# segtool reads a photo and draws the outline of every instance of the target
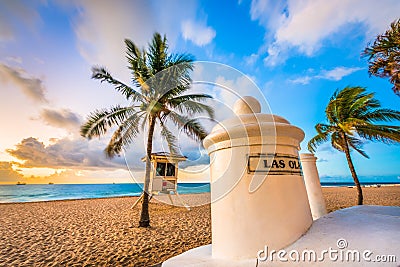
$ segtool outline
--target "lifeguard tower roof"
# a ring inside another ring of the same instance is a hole
[[[169,161],[173,161],[177,162],[182,161],[186,161],[187,159],[187,157],[182,155],[177,154],[173,154],[166,152],[156,152],[151,154],[151,161],[153,161],[156,159],[164,159]],[[140,159],[144,162],[146,160],[146,156],[145,156]]]

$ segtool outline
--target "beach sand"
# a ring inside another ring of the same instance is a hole
[[[395,206],[400,206],[400,186],[384,186],[380,187],[366,187],[362,188],[363,192],[364,201],[364,205],[372,205]],[[345,187],[328,187],[322,189],[326,204],[327,210],[329,212],[353,206],[357,204],[357,190],[355,187],[351,188]]]
[[[80,200],[4,204],[0,204],[0,266],[153,266],[192,248],[211,243],[210,204],[194,207],[189,211],[181,207],[173,207],[153,200],[150,204],[151,228],[147,229],[137,228],[140,207],[129,209],[137,198],[133,197]],[[391,205],[400,206],[400,186],[388,186],[377,188],[364,188],[365,204],[372,205]],[[328,211],[351,206],[356,203],[356,188],[323,188]],[[209,194],[183,195],[184,200],[192,203],[203,203],[209,200]]]

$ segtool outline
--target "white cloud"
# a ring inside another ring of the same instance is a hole
[[[66,5],[72,5],[77,11],[77,16],[72,19],[77,40],[77,45],[80,53],[90,65],[104,65],[118,78],[128,82],[130,79],[129,71],[126,67],[125,48],[124,39],[131,39],[134,43],[140,47],[145,47],[152,38],[153,33],[157,31],[162,34],[166,34],[171,48],[173,48],[180,34],[180,28],[176,26],[181,24],[181,22],[195,16],[197,7],[196,2],[172,0],[167,2],[151,1],[139,1],[121,0],[116,3],[112,1],[94,0],[76,0],[71,3],[66,2]]]
[[[251,20],[258,20],[260,24],[268,29],[275,29],[279,27],[284,21],[286,17],[285,13],[282,11],[285,9],[286,5],[285,1],[265,0],[252,0],[250,10]]]
[[[215,92],[217,92],[216,100],[218,99],[227,107],[233,107],[234,103],[241,97],[249,95],[255,95],[259,94],[260,90],[254,83],[249,76],[244,75],[236,77],[235,79],[229,79],[223,76],[218,76],[215,81]],[[226,114],[220,114],[222,115],[226,118]]]
[[[154,24],[151,18],[155,16],[151,11],[150,3],[145,1],[121,1],[117,3],[110,1],[99,1],[83,0],[81,1],[75,1],[75,7],[79,12],[77,17],[73,18],[73,25],[75,33],[77,37],[77,45],[80,53],[92,66],[97,64],[107,66],[113,73],[126,79],[129,77],[126,70],[125,49],[124,39],[128,38],[133,40],[138,46],[145,46],[155,30]],[[113,16],[110,14],[118,14]]]
[[[302,1],[294,0],[290,0],[286,3],[267,0],[252,0],[250,13],[253,20],[258,20],[260,24],[268,30],[267,32],[272,32],[274,36],[267,36],[268,55],[265,61],[267,65],[274,66],[285,61],[291,48],[295,48],[301,53],[309,56],[314,54],[320,47],[322,42],[348,25],[352,23],[360,23],[366,26],[366,35],[367,39],[372,39],[376,34],[385,30],[392,21],[398,18],[400,7],[400,1],[394,0],[390,0],[383,2],[372,0],[334,0],[330,1],[320,0],[306,0]],[[273,15],[276,13],[280,15]]]
[[[246,65],[252,66],[256,63],[259,58],[259,55],[255,53],[251,54],[250,56],[244,57],[244,62],[245,60]]]
[[[275,43],[271,45],[270,45],[267,50],[268,56],[264,58],[263,62],[264,60],[265,65],[270,66],[275,66],[285,62],[288,57],[287,51],[288,47],[286,45],[282,44],[283,45],[278,45]]]
[[[345,67],[341,66],[339,67],[335,67],[334,69],[330,70],[322,70],[319,74],[312,76],[308,75],[289,80],[292,83],[297,84],[301,84],[305,85],[310,83],[311,80],[318,79],[337,81],[341,80],[344,77],[350,75],[353,73],[363,69],[364,68],[356,67]]]
[[[340,80],[344,77],[349,75],[357,71],[362,70],[362,68],[356,67],[351,68],[341,67],[337,67],[333,69],[328,71],[323,71],[321,74],[321,78],[329,80],[339,81]]]
[[[8,56],[10,57],[6,57],[6,60],[9,62],[18,64],[22,64],[22,59],[21,57],[13,56]]]
[[[216,35],[216,34],[215,30],[211,27],[205,25],[205,24],[197,22],[193,22],[192,20],[187,20],[182,22],[181,27],[183,37],[185,40],[189,40],[193,42],[195,44],[199,46],[203,46],[208,44],[213,40]]]
[[[303,76],[305,77],[301,77],[291,80],[290,81],[290,82],[296,84],[300,84],[304,85],[309,84],[309,83],[312,79],[312,77],[308,76]]]
[[[24,69],[8,66],[4,64],[0,63],[0,80],[4,83],[9,83],[14,85],[20,89],[24,94],[32,100],[39,103],[44,103],[48,102],[45,95],[45,89],[42,80],[36,77],[32,77],[26,73]]]

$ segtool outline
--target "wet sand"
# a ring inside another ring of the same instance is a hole
[[[153,266],[192,248],[211,243],[211,229],[210,204],[194,207],[189,211],[182,207],[174,207],[152,200],[150,204],[151,229],[137,228],[140,208],[129,209],[137,198],[133,197],[119,198],[58,201],[27,203],[0,204],[0,266]],[[365,204],[372,205],[385,205],[400,206],[400,185],[376,188],[363,188]],[[329,212],[354,205],[356,201],[356,188],[322,188]],[[209,199],[209,194],[183,195],[184,201],[192,203],[206,203]]]

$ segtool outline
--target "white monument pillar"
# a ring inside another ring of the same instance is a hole
[[[261,108],[259,103],[254,97],[245,97],[236,102],[234,107],[235,117],[225,120],[213,128],[212,132],[204,139],[203,143],[210,156],[212,236],[212,257],[232,260],[253,259],[257,257],[257,252],[267,245],[270,250],[279,250],[291,244],[306,232],[312,223],[312,218],[298,156],[299,144],[304,139],[304,132],[299,128],[290,124],[287,120],[279,116],[268,114],[261,114]]]
[[[325,202],[322,192],[321,184],[320,183],[318,171],[316,166],[316,162],[317,158],[311,153],[301,153],[300,156],[304,178],[305,184],[310,205],[310,207],[313,219],[315,220],[328,213],[327,212]]]

